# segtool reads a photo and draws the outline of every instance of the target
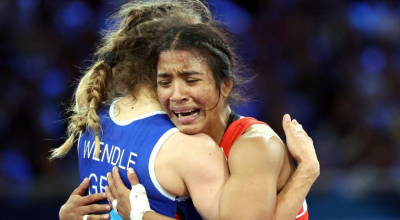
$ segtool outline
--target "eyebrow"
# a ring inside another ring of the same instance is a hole
[[[183,71],[179,72],[179,75],[189,76],[194,75],[200,75],[201,73],[194,71]],[[157,77],[162,78],[166,78],[171,77],[171,74],[167,73],[159,73],[158,72]]]

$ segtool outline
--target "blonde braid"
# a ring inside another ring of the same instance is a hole
[[[75,93],[75,104],[70,110],[74,114],[69,118],[68,135],[68,139],[58,148],[51,150],[52,154],[49,159],[60,158],[66,155],[73,145],[75,140],[75,136],[83,132],[88,128],[95,133],[95,154],[98,159],[100,152],[100,141],[98,133],[100,129],[100,119],[96,111],[102,106],[102,102],[108,99],[109,95],[106,91],[106,82],[111,72],[111,68],[103,61],[98,61],[81,79]]]
[[[93,71],[91,72],[87,90],[87,101],[89,104],[89,110],[87,114],[87,122],[88,128],[95,132],[95,154],[97,158],[99,158],[100,150],[99,129],[100,131],[100,119],[96,112],[100,108],[103,101],[106,100],[106,90],[107,72],[110,71],[111,73],[111,68],[104,61],[100,61],[99,66],[95,66]]]

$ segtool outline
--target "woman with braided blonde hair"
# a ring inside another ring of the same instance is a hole
[[[151,53],[160,33],[174,26],[192,23],[206,23],[211,20],[210,11],[198,0],[183,1],[166,0],[161,2],[131,2],[124,5],[115,17],[117,27],[107,32],[95,54],[95,61],[81,79],[75,93],[75,100],[71,109],[72,114],[68,129],[69,137],[63,145],[52,152],[51,158],[63,157],[72,146],[76,136],[80,134],[78,146],[80,176],[82,183],[60,210],[60,219],[121,219],[116,208],[108,214],[92,215],[96,213],[110,211],[110,207],[103,196],[107,182],[107,173],[115,166],[125,170],[134,167],[142,183],[146,187],[151,207],[156,212],[169,217],[174,217],[178,206],[189,219],[216,219],[218,215],[218,205],[220,189],[228,176],[227,166],[222,153],[216,143],[209,137],[203,134],[189,136],[179,132],[172,123],[157,100],[155,78],[156,68],[150,65]],[[137,216],[143,216],[144,211],[151,211],[148,203],[146,208],[137,213]],[[122,175],[125,185],[129,184],[126,175]],[[116,199],[111,203],[116,207]],[[202,175],[193,175],[193,172]],[[210,203],[216,204],[210,207]],[[190,161],[192,165],[187,165]]]

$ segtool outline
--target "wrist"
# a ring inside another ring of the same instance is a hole
[[[320,166],[318,161],[303,161],[298,164],[297,169],[296,171],[301,172],[307,176],[308,178],[313,179],[314,182],[320,174]]]

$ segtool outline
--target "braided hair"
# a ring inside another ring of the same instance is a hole
[[[148,86],[155,92],[156,85],[155,74],[155,67],[148,63],[162,33],[174,26],[198,23],[211,23],[211,14],[207,7],[199,0],[164,0],[155,2],[135,1],[124,4],[116,14],[109,19],[111,26],[109,30],[103,32],[103,37],[94,54],[91,66],[84,70],[75,92],[72,104],[66,111],[71,115],[68,119],[68,137],[64,144],[53,150],[49,160],[65,156],[74,144],[76,135],[86,131],[93,132],[95,136],[95,154],[98,159],[100,152],[100,143],[99,132],[101,132],[100,121],[97,111],[106,104],[117,97],[133,96],[142,85]]]

